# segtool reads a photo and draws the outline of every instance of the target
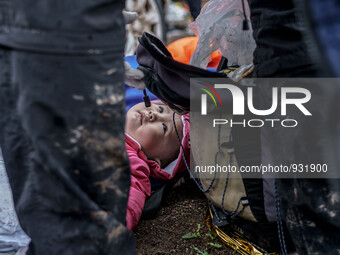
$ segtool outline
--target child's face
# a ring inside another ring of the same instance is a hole
[[[126,117],[125,132],[138,141],[147,157],[156,161],[162,166],[166,165],[176,158],[178,154],[180,145],[174,128],[173,117],[174,112],[167,106],[152,103],[150,107],[146,108],[144,103],[139,103],[131,108],[127,113]],[[178,132],[181,140],[183,136],[183,126],[180,115],[175,114],[175,121]]]

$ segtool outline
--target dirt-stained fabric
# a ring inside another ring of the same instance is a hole
[[[16,0],[12,1],[0,1],[0,113],[0,143],[13,194],[16,210],[22,227],[32,240],[27,254],[136,254],[133,234],[125,228],[125,219],[130,179],[130,171],[124,143],[124,83],[123,51],[125,41],[124,20],[121,12],[125,1],[101,0],[96,1],[84,0],[69,1]]]
[[[306,18],[302,2],[308,3],[308,1],[270,1],[249,0],[251,11],[251,20],[257,47],[254,53],[254,77],[285,77],[289,78],[300,77],[333,77],[329,73],[325,74],[324,69],[332,69],[324,66],[323,53],[313,46],[318,43],[313,40],[315,26]],[[339,254],[340,248],[340,225],[338,220],[340,208],[340,188],[338,179],[277,179],[283,217],[299,254]],[[261,128],[261,146],[272,153],[266,158],[262,157],[262,163],[282,164],[307,162],[309,158],[313,163],[326,161],[331,162],[330,167],[339,170],[339,162],[337,157],[339,150],[336,146],[336,121],[339,115],[338,107],[339,87],[326,86],[312,95],[324,95],[324,105],[312,105],[313,110],[317,109],[321,112],[325,121],[321,123],[304,123],[292,131],[290,136],[288,132],[282,133],[280,129]],[[272,101],[268,88],[273,85],[267,84],[269,86],[260,88],[260,93],[259,97],[265,108]]]

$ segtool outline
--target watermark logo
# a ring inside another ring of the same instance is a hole
[[[254,95],[253,91],[254,87],[247,87],[245,91],[246,95],[242,89],[234,85],[228,84],[215,84],[214,87],[204,84],[205,88],[199,88],[206,93],[201,94],[201,115],[207,115],[207,105],[208,101],[207,96],[208,94],[217,108],[217,104],[215,97],[219,100],[221,107],[223,107],[221,98],[215,89],[225,90],[226,93],[230,93],[232,102],[232,112],[233,116],[245,115],[245,107],[247,106],[250,113],[259,116],[269,116],[278,110],[279,101],[280,99],[280,116],[287,116],[287,106],[292,105],[298,109],[303,115],[308,116],[312,115],[310,111],[305,106],[311,99],[311,94],[309,90],[301,87],[281,87],[280,90],[276,87],[271,87],[272,103],[268,109],[257,109],[254,105]],[[271,123],[271,126],[274,127],[275,122],[281,122],[282,127],[295,127],[298,123],[298,121],[294,119],[286,119],[282,120],[278,119],[264,119],[263,117],[260,119],[249,119],[237,124],[243,124],[243,126],[256,127],[262,127],[266,122]],[[230,123],[232,126],[232,120],[222,119],[214,119],[213,126]],[[231,102],[224,104],[230,106]]]
[[[216,101],[214,97],[210,91],[204,88],[199,88],[203,91],[207,93],[201,95],[201,109],[202,115],[206,115],[207,113],[207,98],[207,94],[209,95],[212,99],[215,105],[216,108],[217,106],[217,105]],[[219,101],[221,106],[223,106],[222,101],[219,95],[215,89],[211,86],[207,84],[202,84],[211,90],[215,95]]]
[[[287,105],[291,104],[296,106],[303,114],[307,116],[313,115],[308,111],[304,105],[306,103],[311,100],[311,95],[310,91],[304,88],[292,87],[281,87],[281,115],[283,116],[287,114]],[[233,101],[233,115],[244,115],[245,111],[245,97],[243,91],[238,87],[234,85],[228,84],[215,84],[214,87],[218,89],[227,89],[231,93]],[[248,86],[247,91],[247,105],[250,112],[256,115],[261,116],[265,116],[269,115],[273,113],[277,110],[278,102],[278,88],[274,87],[272,89],[272,104],[269,109],[261,110],[255,108],[253,101],[253,88]],[[206,116],[207,112],[207,95],[202,93],[201,98],[201,114]],[[291,93],[299,94],[304,96],[303,97],[295,98],[288,98],[287,95]],[[204,85],[211,89],[219,99],[221,105],[222,107],[222,102],[220,97],[215,89],[208,85]],[[205,92],[210,95],[214,102],[217,107],[216,101],[212,94],[208,90],[200,88]]]
[[[191,122],[190,129],[192,156],[194,164],[191,169],[192,176],[204,180],[207,186],[211,180],[234,178],[340,178],[338,159],[333,152],[337,145],[337,140],[334,132],[339,115],[339,94],[340,78],[301,78],[297,77],[267,78],[252,77],[236,82],[226,78],[190,78],[190,116]]]

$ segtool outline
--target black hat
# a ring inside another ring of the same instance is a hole
[[[137,61],[139,65],[138,69],[142,70],[144,74],[144,80],[146,87],[160,99],[176,111],[187,112],[190,110],[190,78],[226,78],[225,74],[208,71],[194,66],[184,64],[174,60],[171,54],[160,40],[148,33],[144,33],[139,39],[139,45],[136,54]]]

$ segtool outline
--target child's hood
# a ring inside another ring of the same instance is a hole
[[[151,177],[158,179],[168,180],[174,177],[177,173],[182,172],[186,170],[186,162],[189,167],[190,163],[190,133],[189,114],[187,114],[182,116],[183,128],[183,138],[181,142],[183,148],[180,148],[180,151],[178,157],[166,167],[163,170],[158,164],[158,163],[153,160],[149,160],[141,149],[141,146],[138,141],[133,138],[127,134],[125,134],[126,138],[126,147],[128,154],[135,152],[141,160],[147,163],[150,168]],[[136,167],[130,162],[131,168]]]
[[[136,140],[127,134],[125,134],[126,140],[126,149],[129,157],[136,154],[140,160],[146,162],[150,169],[150,175],[158,179],[167,180],[172,178],[172,175],[161,169],[157,162],[153,160],[149,160],[141,149],[141,147],[137,140]],[[130,161],[130,167],[133,169],[138,167],[138,164],[133,163],[136,161]]]

